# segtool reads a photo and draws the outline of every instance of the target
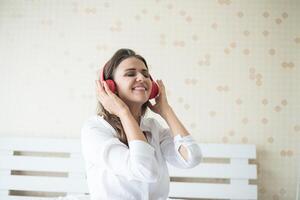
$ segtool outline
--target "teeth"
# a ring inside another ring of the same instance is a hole
[[[134,88],[134,90],[145,90],[145,88],[143,87],[138,87]]]

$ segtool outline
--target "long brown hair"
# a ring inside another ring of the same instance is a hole
[[[129,49],[120,49],[115,52],[115,53],[111,58],[105,65],[103,73],[104,76],[104,80],[110,79],[114,80],[114,73],[117,68],[122,61],[130,57],[134,57],[142,61],[145,65],[148,70],[148,66],[145,59],[140,55],[136,54],[133,50]],[[118,139],[126,145],[128,146],[128,141],[119,117],[115,115],[108,112],[98,100],[97,109],[97,115],[101,116],[116,130]],[[148,101],[142,105],[141,115],[144,116],[147,110],[148,105],[150,101]]]

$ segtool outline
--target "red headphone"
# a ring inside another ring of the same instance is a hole
[[[110,90],[114,93],[116,92],[116,86],[115,82],[111,79],[104,80],[104,69],[106,65],[104,65],[104,66],[101,70],[100,75],[100,79],[101,81],[105,81],[107,84]],[[149,99],[149,100],[155,98],[159,93],[159,88],[156,82],[152,80],[151,74],[150,77],[152,84],[152,88],[151,93]]]

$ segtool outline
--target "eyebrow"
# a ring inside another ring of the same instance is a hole
[[[126,71],[137,70],[134,68],[129,68],[124,71]],[[141,71],[145,71],[148,72],[148,69],[144,69]]]

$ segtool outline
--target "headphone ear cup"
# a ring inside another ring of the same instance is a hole
[[[110,79],[104,81],[107,83],[107,84],[110,90],[114,93],[116,92],[116,85],[114,81]]]
[[[159,93],[159,88],[156,82],[155,84],[155,81],[152,81],[152,88],[151,93],[149,99],[152,99],[156,97]]]
[[[102,69],[101,68],[100,75],[100,79],[101,81],[105,81],[107,84],[110,90],[114,93],[116,92],[116,86],[115,82],[111,79],[104,80],[104,70],[106,65],[106,63]]]

